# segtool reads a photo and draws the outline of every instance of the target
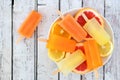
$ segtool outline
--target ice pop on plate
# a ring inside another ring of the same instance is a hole
[[[110,41],[110,37],[108,33],[107,33],[103,27],[101,27],[101,26],[95,18],[93,18],[90,20],[88,20],[86,16],[83,14],[82,15],[86,21],[87,22],[83,27],[89,34],[90,35],[94,38],[99,45],[103,46],[105,44],[109,41]]]
[[[52,49],[63,51],[69,52],[73,52],[75,49],[76,45],[76,41],[75,40],[71,40],[69,39],[58,35],[52,34],[48,40],[47,43],[46,47]]]
[[[86,56],[87,65],[87,69],[90,69],[88,70],[99,68],[97,67],[102,66],[102,60],[100,56],[100,52],[99,51],[98,46],[95,40],[88,40],[86,41],[85,41],[83,45],[84,45],[85,54]]]
[[[57,64],[58,67],[61,72],[66,75],[74,69],[80,64],[86,60],[85,56],[81,50],[78,50],[74,52],[70,55],[59,62]]]
[[[65,16],[64,17],[59,24],[62,28],[66,31],[78,42],[79,42],[84,39],[87,35],[86,31],[81,27],[73,17],[69,14],[68,14]]]

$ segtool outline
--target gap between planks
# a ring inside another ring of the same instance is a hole
[[[11,80],[13,80],[13,14],[14,4],[14,0],[12,0],[11,3]]]
[[[38,68],[37,70],[38,60],[37,62],[38,58],[38,39],[37,41],[38,35],[38,28],[37,26],[34,36],[34,80],[38,80],[37,77],[38,73],[37,75]],[[38,11],[38,0],[35,0],[34,7],[35,10]]]

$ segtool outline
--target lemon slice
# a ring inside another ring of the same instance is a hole
[[[56,62],[57,62],[64,58],[65,54],[65,52],[56,50],[50,49],[48,49],[48,55],[50,59]]]
[[[103,57],[109,56],[112,52],[113,50],[113,45],[111,41],[107,42],[104,46],[100,46],[99,44],[100,56]]]

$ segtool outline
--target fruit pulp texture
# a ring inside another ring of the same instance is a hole
[[[97,67],[102,66],[102,60],[100,56],[100,52],[99,51],[98,46],[95,40],[89,40],[85,42],[84,41],[84,46],[86,58],[87,64],[87,69],[90,69],[88,70],[99,68]]]
[[[73,17],[69,14],[67,14],[64,18],[59,24],[63,29],[67,32],[78,42],[79,42],[84,39],[87,35],[86,31],[81,27]]]
[[[83,71],[87,69],[87,64],[85,60],[83,63],[79,64],[80,65],[76,67],[76,70],[81,71]],[[84,48],[83,46],[76,46],[76,49],[74,50],[80,50],[84,53],[85,53]]]
[[[42,17],[41,14],[33,10],[26,19],[18,30],[18,33],[21,33],[19,34],[27,38],[30,38],[33,34],[36,28]]]
[[[65,55],[65,52],[56,50],[50,49],[48,49],[48,55],[50,59],[56,62],[61,60],[61,58],[62,60]]]
[[[58,61],[57,65],[61,72],[63,72],[64,75],[65,73],[65,75],[72,71],[74,69],[80,64],[85,61],[85,57],[81,50],[76,50],[78,51],[72,52],[74,53],[69,56],[65,58],[59,62]]]
[[[68,52],[73,52],[75,49],[76,45],[76,41],[60,36],[56,35],[51,35],[51,36],[48,41],[46,47],[47,45],[47,48],[58,50]]]
[[[95,18],[99,23],[101,25],[100,19],[96,16],[95,16],[93,12],[89,11],[84,11],[84,13],[88,19],[92,19],[94,16]],[[78,18],[77,22],[83,27],[84,26],[86,22],[82,16],[81,14]]]
[[[63,29],[58,23],[61,21],[59,20],[55,22],[52,26],[50,34],[55,34],[63,37],[70,38],[70,35],[64,30]]]
[[[80,64],[80,65],[76,67],[76,70],[81,71],[83,71],[87,69],[87,64],[85,60],[84,62]]]
[[[98,44],[102,46],[108,42],[109,40],[110,42],[110,37],[108,33],[106,32],[104,28],[100,26],[100,25],[96,20],[95,18],[90,19],[92,20],[88,20],[88,22],[84,25],[83,29],[84,28],[89,34],[90,35],[95,39]]]

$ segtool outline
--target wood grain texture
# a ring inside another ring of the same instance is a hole
[[[60,5],[61,3],[60,7],[62,12],[68,11],[68,10],[77,8],[81,8],[82,6],[82,0],[60,0]]]
[[[0,0],[0,80],[11,80],[11,57],[12,51],[11,53],[12,43],[11,38],[12,32],[11,34],[12,30],[11,21],[11,15],[12,17],[11,13],[11,9],[12,3],[11,5],[11,0],[6,0],[8,1],[2,0]]]
[[[120,80],[120,72],[119,74],[120,70],[120,58],[119,60],[120,56],[120,47],[119,49],[120,41],[120,3],[119,5],[120,1],[120,0],[113,0],[115,1],[111,0],[105,0],[105,16],[106,18],[110,23],[114,33],[115,38],[114,36],[115,40],[113,41],[115,42],[114,49],[112,57],[105,67],[105,79],[107,80],[108,78],[112,78],[114,79],[108,79],[110,80]],[[108,76],[110,77],[107,77]]]
[[[93,8],[99,12],[100,14],[104,16],[104,0],[94,0],[90,1],[86,0],[83,0],[83,7],[89,7]]]
[[[40,79],[47,80],[58,80],[58,74],[54,75],[52,75],[52,72],[56,70],[57,68],[56,64],[52,61],[50,60],[47,54],[48,54],[46,46],[46,43],[42,42],[38,42],[38,66],[37,64],[38,68],[38,80],[42,80]],[[48,34],[50,27],[50,26],[55,19],[58,15],[57,13],[58,7],[58,0],[52,0],[48,1],[44,0],[46,2],[43,2],[47,5],[43,6],[44,5],[38,6],[38,10],[42,15],[43,17],[41,22],[38,27],[38,37],[46,38],[47,39]],[[40,3],[40,0],[39,1]]]
[[[104,16],[104,0],[95,0],[89,1],[91,0],[87,1],[89,0],[83,0],[83,7],[90,7],[96,10],[103,16]],[[88,80],[88,79],[91,80],[95,80],[95,78],[94,73],[89,73],[83,76],[83,80],[85,79]],[[103,80],[103,75],[104,77],[103,72],[103,68],[100,68],[99,71],[99,80]]]
[[[16,45],[16,41],[20,35],[17,32],[17,31],[22,23],[25,19],[28,16],[29,12],[33,10],[35,5],[33,4],[35,3],[34,0],[14,0],[13,18],[13,80],[34,80],[34,36],[31,37],[33,38],[27,39],[26,38],[22,40],[17,44]]]
[[[71,9],[80,8],[81,8],[82,4],[82,0],[60,0],[60,5],[61,3],[60,8],[61,12],[65,12]],[[81,76],[79,74],[71,73],[70,74],[66,76],[61,73],[60,76],[60,80],[80,80],[81,78]]]

